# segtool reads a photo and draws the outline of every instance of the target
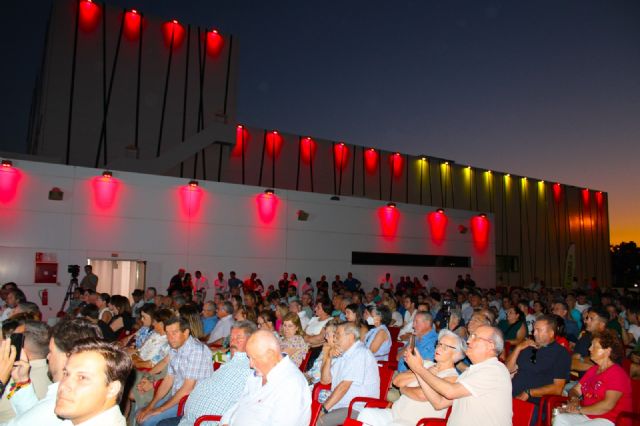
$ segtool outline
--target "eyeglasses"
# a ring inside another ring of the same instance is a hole
[[[454,350],[458,349],[457,348],[453,346],[445,344],[441,342],[439,342],[436,344],[436,348],[441,348],[444,350],[446,350],[448,348]]]
[[[494,344],[494,341],[491,339],[479,336],[478,336],[475,334],[471,334],[468,339],[468,341],[474,340],[477,339],[485,341],[489,343]]]

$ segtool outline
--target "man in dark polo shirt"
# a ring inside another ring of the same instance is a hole
[[[571,358],[567,350],[555,341],[555,335],[557,327],[557,320],[555,315],[542,315],[534,324],[534,340],[526,339],[516,346],[506,361],[506,365],[510,372],[515,374],[512,379],[512,395],[516,398],[538,405],[540,397],[547,395],[560,395],[570,375]]]
[[[606,328],[609,317],[607,311],[601,308],[590,308],[585,321],[585,326],[586,332],[582,334],[575,346],[572,358],[571,370],[577,372],[580,378],[586,371],[594,365],[590,358],[589,346],[591,346],[592,338],[603,332]]]

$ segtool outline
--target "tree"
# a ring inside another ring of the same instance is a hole
[[[640,250],[634,241],[629,242],[623,242],[618,245],[611,246],[610,248],[613,282],[614,287],[632,287],[636,284],[640,284]]]

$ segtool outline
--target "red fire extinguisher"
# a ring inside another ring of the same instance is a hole
[[[46,289],[42,289],[44,290],[40,290],[39,295],[43,306],[47,306],[48,304],[48,290]]]

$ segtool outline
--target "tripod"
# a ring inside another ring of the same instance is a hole
[[[64,311],[66,303],[70,300],[75,290],[79,287],[78,282],[78,275],[74,274],[72,274],[72,278],[71,278],[65,294],[64,300],[63,300],[61,308],[58,314],[59,317],[64,315],[65,311]]]

